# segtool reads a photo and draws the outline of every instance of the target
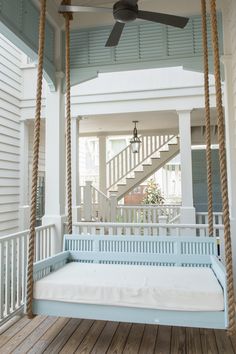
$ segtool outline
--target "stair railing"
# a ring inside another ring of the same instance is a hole
[[[171,134],[165,135],[146,135],[140,136],[141,144],[139,152],[134,154],[132,151],[131,144],[129,145],[119,153],[107,162],[106,166],[107,170],[107,190],[110,190],[116,186],[120,182],[125,178],[132,172],[143,164],[148,162],[148,160],[160,151],[165,150],[163,149],[168,148],[168,144],[172,143],[178,136]]]

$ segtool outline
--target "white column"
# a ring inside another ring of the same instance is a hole
[[[116,222],[117,220],[117,192],[115,191],[110,191],[110,197],[109,195],[110,203],[110,222]]]
[[[92,221],[93,208],[92,197],[92,181],[86,181],[86,184],[84,188],[84,199],[83,197],[84,203],[84,217],[85,221]]]
[[[191,111],[178,111],[179,121],[180,148],[181,172],[181,179],[182,201],[181,214],[180,219],[180,223],[184,224],[188,224],[195,223],[195,209],[193,206],[193,190],[192,167],[192,162],[191,139]]]
[[[43,218],[43,225],[53,223],[56,225],[52,241],[53,254],[61,250],[64,230],[65,214],[65,103],[63,91],[63,73],[57,73],[57,91],[52,93],[48,87],[46,101],[46,129],[45,149],[46,153],[45,160],[45,169],[46,173],[45,188],[45,215]]]
[[[80,208],[79,210],[80,203],[80,199],[79,172],[79,131],[80,117],[73,117],[72,120],[71,132],[72,136],[72,206],[73,222],[76,222],[80,220]]]
[[[25,119],[20,122],[20,196],[19,219],[19,230],[24,230],[28,229],[29,225],[29,168],[29,128],[28,123]]]
[[[232,55],[228,55],[221,58],[224,65],[225,73],[224,100],[225,98],[225,114],[226,136],[227,165],[228,180],[229,200],[230,209],[231,227],[231,237],[233,257],[234,276],[235,292],[236,292],[236,232],[236,172],[236,156],[235,133],[235,113],[233,92],[233,84],[232,80],[233,76],[232,63]]]
[[[106,170],[106,141],[107,139],[105,135],[100,135],[99,138],[99,189],[105,194],[107,194],[106,189],[107,182],[106,181],[107,177]]]

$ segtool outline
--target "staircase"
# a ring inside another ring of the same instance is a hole
[[[117,155],[107,162],[107,191],[116,191],[118,200],[128,193],[162,167],[179,153],[179,139],[177,135],[161,135],[157,136],[145,135],[140,137],[142,144],[139,153],[134,154],[131,149],[131,145],[129,145]]]

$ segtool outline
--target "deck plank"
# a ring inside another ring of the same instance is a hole
[[[153,354],[154,352],[155,345],[157,336],[158,328],[158,326],[156,325],[146,325],[145,327],[143,336],[139,351],[139,354]]]
[[[128,337],[127,340],[125,347],[123,351],[123,354],[131,354],[138,353],[143,336],[145,325],[141,324],[133,324]]]
[[[12,353],[13,354],[18,354],[27,353],[42,336],[56,321],[58,319],[55,317],[48,317],[22,342]]]
[[[234,335],[230,337],[230,340],[235,354],[236,354],[236,335]]]
[[[60,354],[63,354],[74,353],[74,352],[78,347],[84,338],[87,334],[94,322],[93,320],[82,320],[82,321],[78,327],[72,335],[68,340],[62,349],[61,348]]]
[[[106,322],[104,321],[95,321],[93,325],[91,327],[86,336],[79,346],[75,352],[75,353],[82,354],[86,354],[90,353],[94,346],[97,340],[100,335],[106,324]]]
[[[11,327],[7,328],[5,331],[0,334],[0,348],[14,336],[31,321],[31,320],[24,316],[24,317],[13,323]]]
[[[65,326],[61,331],[54,339],[47,348],[44,352],[46,354],[58,354],[58,353],[63,347],[67,341],[74,332],[79,325],[81,321],[80,319],[76,319],[72,318],[74,319],[70,319]]]
[[[202,348],[203,353],[212,354],[222,354],[218,352],[214,330],[206,329],[201,329],[200,332],[200,336],[201,340]]]
[[[174,327],[172,328],[171,347],[171,354],[186,354],[186,340],[185,342],[186,334],[186,329],[182,327]]]
[[[58,318],[56,322],[54,324],[38,341],[29,351],[27,354],[38,354],[43,353],[54,339],[61,331],[69,321],[69,318]]]
[[[170,353],[171,341],[172,328],[169,326],[160,326],[158,330],[155,349],[155,354],[168,354]]]
[[[37,316],[33,319],[25,326],[10,339],[5,345],[1,347],[1,353],[7,354],[10,353],[16,349],[24,340],[28,338],[31,333],[43,322],[44,322],[47,317],[45,316]]]
[[[226,331],[220,330],[215,330],[216,343],[218,348],[218,350],[220,354],[234,354],[234,352],[232,344],[229,337],[227,335]]]
[[[186,328],[186,352],[189,354],[206,354],[202,352],[201,341],[200,337],[200,333],[199,329],[195,328]]]
[[[117,329],[119,324],[118,322],[107,322],[107,323],[97,341],[94,347],[91,352],[91,354],[97,354],[106,353],[108,348]]]
[[[132,325],[131,323],[120,323],[115,334],[114,335],[110,345],[107,351],[107,354],[120,354],[122,353]]]

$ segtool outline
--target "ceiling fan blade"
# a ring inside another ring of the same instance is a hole
[[[141,19],[159,23],[171,26],[180,28],[184,28],[187,24],[189,20],[189,18],[172,15],[160,13],[151,12],[147,11],[140,11],[142,10],[138,11],[138,15],[137,17]]]
[[[138,0],[123,0],[123,2],[127,3],[134,6],[137,4]]]
[[[59,12],[62,13],[66,12],[75,13],[85,12],[90,13],[111,13],[113,12],[112,8],[98,7],[77,6],[75,5],[60,5],[59,8]]]
[[[113,28],[107,41],[105,46],[108,47],[112,47],[117,45],[118,44],[123,31],[125,24],[120,22],[116,22]]]

